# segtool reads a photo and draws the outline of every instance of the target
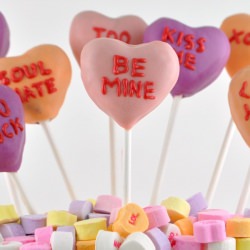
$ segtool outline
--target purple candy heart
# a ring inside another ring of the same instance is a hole
[[[10,34],[8,26],[6,21],[2,13],[0,11],[0,30],[1,34],[0,39],[0,57],[2,57],[6,56],[7,53],[9,48],[9,42]]]
[[[19,97],[13,90],[6,86],[0,84],[0,172],[16,172],[20,167],[22,159],[23,152],[25,141],[25,127],[23,106]]]
[[[171,94],[174,96],[182,95],[184,97],[190,96],[202,90],[214,81],[222,71],[228,59],[230,52],[230,45],[227,37],[220,29],[213,27],[205,27],[195,28],[189,27],[175,20],[167,18],[160,18],[150,25],[147,28],[144,34],[144,42],[150,42],[156,40],[160,40],[169,43],[177,53],[180,63],[180,73],[179,78],[174,88],[172,89]]]

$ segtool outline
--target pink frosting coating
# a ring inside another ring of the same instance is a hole
[[[110,18],[100,13],[92,11],[83,11],[76,15],[72,22],[70,32],[70,43],[75,57],[78,63],[80,62],[80,54],[83,47],[90,41],[96,38],[102,37],[106,37],[118,39],[125,42],[129,44],[139,44],[143,42],[143,37],[147,24],[139,17],[133,15],[129,15],[116,18]]]
[[[173,49],[168,44],[156,41],[147,44],[135,45],[128,45],[118,40],[103,38],[90,41],[83,49],[81,55],[81,64],[82,78],[86,91],[99,108],[116,121],[119,125],[127,130],[131,129],[135,124],[160,104],[168,94],[176,83],[179,73],[179,64],[177,56]]]

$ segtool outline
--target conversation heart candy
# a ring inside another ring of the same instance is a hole
[[[129,44],[137,44],[142,43],[143,39],[143,35],[147,25],[141,18],[136,16],[132,15],[123,16],[118,18],[110,18],[100,13],[92,11],[83,11],[76,15],[72,22],[70,30],[70,43],[75,57],[78,63],[80,63],[80,54],[82,49],[86,43],[93,39],[103,37],[111,38],[120,40]]]
[[[4,16],[0,11],[0,29],[1,33],[0,40],[0,57],[4,57],[7,53],[9,48],[10,40],[9,42],[10,35],[9,28]]]
[[[58,113],[60,108],[63,103],[71,77],[71,67],[70,62],[64,51],[57,46],[53,45],[41,45],[31,49],[24,54],[20,56],[5,58],[0,58],[0,83],[10,87],[18,94],[23,104],[25,115],[25,119],[26,123],[36,123],[54,118]]]
[[[13,90],[6,86],[0,84],[0,172],[15,172],[19,170],[22,160],[23,151],[25,142],[25,130],[24,113],[22,104],[18,96]]]
[[[250,147],[250,95],[250,66],[248,66],[237,72],[232,79],[230,84],[228,96],[230,109],[232,117],[241,135],[245,141],[248,146]]]
[[[171,93],[174,97],[180,95],[183,97],[191,96],[205,88],[215,80],[221,72],[225,65],[228,59],[230,51],[230,47],[229,42],[225,34],[219,29],[215,27],[204,27],[194,28],[187,26],[180,22],[169,18],[160,18],[147,27],[144,36],[144,42],[149,42],[155,40],[159,40],[170,44],[174,49],[178,55],[180,66],[180,74],[177,82]]]
[[[81,55],[81,67],[83,83],[89,95],[99,108],[115,120],[119,125],[127,130],[133,127],[136,123],[160,104],[173,87],[178,77],[179,69],[178,59],[176,54],[170,46],[165,43],[157,41],[148,44],[136,45],[128,45],[125,43],[117,40],[105,38],[100,38],[90,41],[83,49]]]
[[[231,53],[227,63],[226,68],[228,72],[231,77],[238,71],[246,66],[250,65],[250,14],[239,13],[241,14],[236,14],[228,17],[222,22],[221,28],[227,36],[229,40],[231,48]]]

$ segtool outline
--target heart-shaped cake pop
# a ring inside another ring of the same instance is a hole
[[[232,117],[238,129],[246,143],[250,148],[250,66],[247,66],[241,70],[236,73],[233,77],[230,84],[228,96],[229,100],[229,104]]]
[[[250,65],[250,15],[241,13],[242,14],[237,14],[230,16],[224,20],[220,28],[224,31],[228,38],[231,46],[231,53],[229,59],[227,63],[226,68],[228,72],[231,77],[238,71],[246,66]]]
[[[4,57],[7,53],[9,48],[9,43],[10,34],[8,26],[6,21],[2,13],[0,11],[0,29],[1,33],[0,42],[0,57]]]
[[[80,54],[85,44],[93,39],[102,37],[106,37],[120,40],[129,44],[138,44],[142,43],[143,39],[143,35],[147,25],[142,19],[136,16],[132,15],[123,16],[118,18],[110,18],[104,15],[97,12],[91,11],[84,11],[75,16],[72,22],[70,32],[70,43],[75,57],[78,63],[80,63]]]
[[[189,27],[175,20],[167,18],[162,18],[149,25],[144,34],[144,42],[149,42],[155,40],[160,40],[169,43],[175,50],[178,56],[180,64],[180,75],[176,84],[171,93],[174,97],[180,95],[184,97],[190,96],[202,90],[214,81],[222,71],[228,59],[230,51],[230,46],[227,37],[220,29],[213,27],[203,27],[195,28]]]
[[[25,127],[23,107],[19,97],[13,90],[6,86],[0,84],[0,172],[16,172],[20,167],[22,159],[23,152],[25,141]]]
[[[179,72],[179,66],[178,59],[175,52],[168,44],[157,41],[148,44],[134,45],[127,45],[126,43],[113,39],[102,38],[95,39],[88,43],[83,49],[81,55],[81,66],[83,82],[88,93],[97,106],[111,117],[122,127],[128,130],[147,114],[159,105],[173,87],[177,80]]]
[[[0,83],[10,87],[19,95],[24,107],[25,117],[26,123],[36,123],[54,118],[57,114],[64,100],[71,78],[71,67],[69,59],[62,49],[54,45],[41,45],[31,49],[21,56],[5,58],[0,58]]]

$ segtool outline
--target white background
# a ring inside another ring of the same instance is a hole
[[[111,17],[132,14],[140,16],[149,24],[161,17],[171,17],[193,27],[209,25],[219,27],[223,20],[231,14],[243,12],[250,13],[250,0],[211,0],[207,1],[189,0],[161,0],[147,1],[131,0],[124,1],[70,0],[0,0],[0,11],[5,15],[11,31],[11,44],[8,56],[16,56],[37,45],[46,43],[55,44],[64,49],[70,58],[73,69],[73,77],[64,103],[59,114],[49,125],[54,138],[67,170],[68,176],[79,199],[96,198],[99,194],[110,194],[108,118],[104,113],[99,110],[86,94],[80,76],[80,71],[73,56],[69,43],[69,31],[72,19],[78,13],[85,10],[94,10]],[[165,183],[161,190],[160,199],[164,199],[171,195],[187,198],[200,190],[205,196],[213,169],[230,117],[227,96],[230,79],[225,70],[210,87],[195,95],[182,101],[177,118],[167,161],[167,169],[164,177]],[[40,125],[27,125],[27,139],[21,169],[18,176],[31,203],[38,212],[44,212],[53,209],[67,209],[70,199],[65,189],[43,130]],[[132,192],[132,200],[142,206],[149,204],[155,174],[159,159],[165,129],[173,97],[168,96],[160,106],[136,125],[133,130],[132,161]],[[236,208],[247,170],[250,163],[250,151],[237,131],[234,135],[215,197],[211,207],[222,208],[234,212]],[[120,174],[122,169],[123,139],[123,130],[117,126],[117,166]],[[5,204],[10,202],[2,174],[0,180],[0,203]],[[122,175],[118,174],[117,179],[119,187],[117,196],[122,196]]]

